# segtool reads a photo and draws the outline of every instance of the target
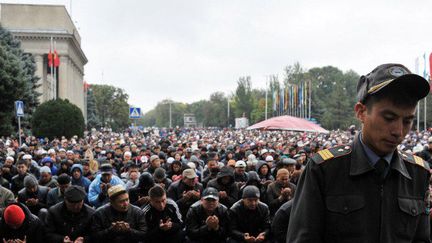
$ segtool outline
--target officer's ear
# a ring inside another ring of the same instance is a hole
[[[361,121],[363,123],[367,112],[367,108],[363,103],[359,102],[356,103],[354,108],[357,119]]]

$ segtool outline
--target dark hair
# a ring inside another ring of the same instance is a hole
[[[27,162],[26,161],[21,159],[21,161],[20,159],[17,163],[17,167],[19,165],[26,165],[27,167]]]
[[[208,153],[208,160],[215,160],[217,153],[215,152],[212,152]]]
[[[362,102],[367,108],[369,110],[371,110],[373,105],[382,100],[388,99],[386,100],[388,100],[392,103],[397,106],[408,107],[412,107],[417,105],[418,99],[409,92],[406,90],[396,86],[390,86],[385,88],[385,90],[377,92],[376,94],[370,95],[365,98]]]
[[[166,193],[164,189],[160,186],[158,185],[153,186],[151,189],[150,189],[148,193],[150,198],[158,198],[163,197]]]

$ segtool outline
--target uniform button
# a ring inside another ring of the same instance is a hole
[[[414,208],[412,208],[411,211],[414,215],[415,214],[417,213],[417,210]]]

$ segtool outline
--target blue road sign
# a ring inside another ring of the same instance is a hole
[[[15,105],[16,115],[18,117],[23,117],[24,115],[24,106],[23,101],[15,101]]]
[[[141,109],[137,107],[130,107],[129,110],[129,118],[134,119],[140,118],[141,116]]]

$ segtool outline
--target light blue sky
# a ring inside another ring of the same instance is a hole
[[[130,96],[129,102],[147,112],[159,101],[167,97],[180,102],[191,102],[207,98],[214,91],[231,92],[235,90],[238,77],[248,75],[252,77],[253,87],[264,87],[267,75],[282,73],[284,67],[297,61],[306,68],[333,65],[345,71],[351,69],[361,74],[369,72],[377,65],[388,62],[400,62],[414,71],[415,58],[432,51],[432,13],[432,0],[400,1],[396,0],[380,1],[341,1],[245,0],[241,1],[225,0],[212,1],[200,0],[158,0],[152,1],[142,0],[39,0],[0,0],[0,2],[54,4],[63,4],[69,10],[72,1],[72,15],[82,38],[82,47],[90,62],[85,67],[85,80],[90,83],[106,83],[125,89]]]

